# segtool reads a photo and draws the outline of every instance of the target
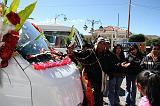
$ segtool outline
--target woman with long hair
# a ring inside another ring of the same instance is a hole
[[[127,69],[126,80],[126,106],[135,106],[136,102],[135,100],[136,96],[136,87],[135,83],[136,77],[141,71],[141,69],[140,64],[143,57],[136,44],[135,44],[131,46],[130,45],[129,52],[127,60],[129,64],[126,69]]]
[[[123,51],[122,46],[118,44],[118,45],[115,46],[113,50],[114,55],[115,53],[116,68],[117,66],[116,70],[112,70],[116,72],[111,72],[111,74],[109,74],[109,89],[108,94],[109,102],[109,106],[116,106],[114,105],[118,106],[120,105],[120,101],[119,97],[120,87],[124,77],[123,73],[124,69],[122,68],[121,63],[125,62],[125,57]]]

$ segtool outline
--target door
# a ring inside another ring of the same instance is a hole
[[[14,58],[11,58],[10,62],[9,60],[9,65],[5,68],[0,68],[0,79],[1,83],[0,90],[0,105],[3,106],[32,106],[31,89],[30,83],[29,80],[26,75],[17,63]]]

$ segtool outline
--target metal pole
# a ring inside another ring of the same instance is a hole
[[[61,15],[56,15],[55,18],[55,25],[56,23],[57,18]]]
[[[56,16],[55,18],[55,25],[56,23]]]
[[[119,26],[119,12],[118,14],[118,28]]]
[[[130,19],[131,7],[131,0],[129,2],[129,7],[128,20],[128,27],[127,38],[129,37],[130,31]]]
[[[113,48],[113,37],[114,33],[112,33],[111,40],[111,51]]]
[[[92,34],[92,38],[93,36],[94,27],[95,21],[93,19],[91,22],[92,26],[92,30],[91,28]]]
[[[94,33],[94,26],[95,24],[99,24],[99,23],[102,25],[101,21],[100,20],[99,21],[91,20],[88,19],[86,20],[84,28],[86,30],[87,28],[86,22],[88,22],[91,23],[91,30],[90,30],[91,32],[90,32],[92,36],[91,39],[94,39],[93,34]],[[103,27],[101,26],[101,27]]]

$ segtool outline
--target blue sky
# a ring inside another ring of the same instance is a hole
[[[112,26],[117,26],[118,24],[118,13],[119,15],[119,26],[122,27],[126,27],[127,29],[128,19],[128,6],[129,0],[37,0],[37,4],[35,9],[31,16],[32,17],[34,18],[34,22],[39,23],[49,23],[53,24],[56,14],[65,14],[69,20],[65,21],[63,20],[63,16],[58,17],[57,19],[57,23],[70,26],[74,25],[82,34],[87,34],[90,30],[84,31],[83,27],[87,19],[92,20],[101,20],[103,26],[114,25]],[[131,19],[130,24],[131,22],[130,31],[133,33],[137,33],[159,35],[160,37],[160,0],[132,0],[131,15]],[[34,1],[35,0],[21,0],[21,4],[20,4],[19,8],[22,9],[28,4]],[[87,22],[88,28],[89,30],[91,27],[91,23]],[[99,28],[100,24],[95,24],[95,28]]]

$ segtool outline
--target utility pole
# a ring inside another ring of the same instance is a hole
[[[119,12],[118,15],[118,25],[117,25],[119,28]]]
[[[131,0],[129,0],[129,7],[128,20],[128,27],[127,38],[129,38],[130,32],[130,20],[131,8]]]

